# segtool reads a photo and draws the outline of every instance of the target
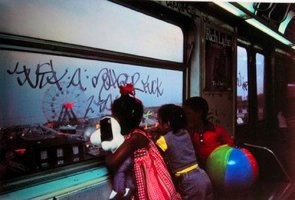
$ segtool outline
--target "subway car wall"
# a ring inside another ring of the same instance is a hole
[[[290,46],[282,44],[270,36],[248,24],[240,17],[232,14],[213,2],[139,1],[116,0],[59,2],[30,0],[25,2],[1,1],[0,6],[2,22],[0,26],[0,171],[0,199],[80,199],[108,199],[111,188],[109,173],[104,163],[105,152],[98,146],[90,144],[89,135],[98,129],[100,118],[111,114],[111,104],[119,95],[119,85],[130,83],[134,84],[136,97],[142,100],[145,108],[141,126],[145,127],[152,126],[157,122],[156,109],[163,104],[170,103],[182,105],[183,100],[191,96],[202,96],[209,102],[209,120],[225,127],[234,139],[236,147],[244,147],[251,151],[258,161],[260,173],[258,181],[250,190],[240,194],[232,194],[218,193],[217,199],[235,198],[240,199],[291,199],[295,197],[293,165],[295,161],[294,157],[295,81],[294,77],[295,52]],[[242,10],[249,16],[254,16],[239,4],[230,4]],[[261,13],[254,18],[266,23],[265,15]],[[288,9],[293,9],[293,4],[289,5]],[[253,4],[253,8],[260,8]]]

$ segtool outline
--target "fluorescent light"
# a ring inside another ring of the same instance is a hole
[[[284,21],[280,23],[279,29],[278,29],[280,33],[284,34],[287,26],[292,19],[295,15],[295,13],[293,11],[289,11],[287,16],[285,20]],[[252,2],[237,2],[237,4],[241,5],[241,6],[249,11],[253,14],[255,14],[255,10],[253,6],[254,3]]]
[[[255,14],[255,9],[254,11],[253,3],[245,2],[237,2],[237,3],[252,13]]]
[[[251,18],[251,19],[244,20],[248,23],[262,31],[267,34],[276,39],[282,43],[286,45],[292,46],[291,45],[293,44],[288,40],[286,39],[282,36],[272,30],[255,19]]]
[[[235,15],[236,16],[243,18],[247,18],[248,16],[247,14],[238,8],[232,5],[232,4],[228,2],[224,2],[214,1],[216,2],[212,2],[219,6],[231,13]]]
[[[283,35],[284,34],[287,27],[287,26],[292,19],[295,15],[295,13],[293,11],[289,11],[289,12],[286,18],[282,23],[281,21],[279,28],[279,33],[280,31]]]
[[[255,19],[250,16],[250,12],[249,15],[244,12],[242,8],[242,10],[238,8],[232,4],[228,2],[225,2],[215,1],[212,3],[214,3],[222,8],[235,15],[236,16],[243,18],[248,23],[258,29],[269,35],[284,44],[290,46],[295,50],[295,46],[292,42],[285,38],[283,36],[269,28]],[[284,33],[287,26],[291,19],[295,16],[295,12],[290,12],[292,13],[289,13],[287,18],[280,24],[279,31],[282,33]],[[249,11],[253,14],[255,14],[255,11],[253,7],[253,3],[237,3],[240,5],[244,8]]]

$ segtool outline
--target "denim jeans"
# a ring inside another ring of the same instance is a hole
[[[177,178],[177,187],[179,192],[184,200],[210,200],[214,199],[213,192],[213,190],[211,182],[207,174],[203,169],[199,168],[195,170],[193,170],[178,177]]]

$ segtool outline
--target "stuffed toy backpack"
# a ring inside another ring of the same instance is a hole
[[[121,128],[118,122],[115,118],[111,117],[105,117],[100,120],[100,128],[91,134],[90,140],[93,145],[101,146],[103,150],[108,151],[115,152],[124,141],[125,139],[121,132]],[[134,192],[135,186],[133,178],[130,174],[130,172],[133,167],[133,158],[127,158],[121,165],[117,171],[114,176],[113,185],[113,189],[110,195],[109,199],[115,200],[116,199],[121,199],[122,197],[126,198]]]
[[[101,146],[103,150],[107,151],[111,151],[113,154],[119,146],[125,141],[124,137],[121,133],[121,128],[118,122],[115,118],[111,117],[105,117],[100,120],[100,128],[91,134],[90,139],[91,143],[94,145]]]

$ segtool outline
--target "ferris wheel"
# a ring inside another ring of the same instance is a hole
[[[48,121],[56,121],[61,120],[67,118],[69,119],[74,118],[84,118],[85,113],[87,108],[87,98],[84,92],[78,87],[66,87],[69,85],[65,82],[62,82],[58,88],[57,85],[53,85],[47,89],[44,95],[42,102],[42,107],[43,113]]]

